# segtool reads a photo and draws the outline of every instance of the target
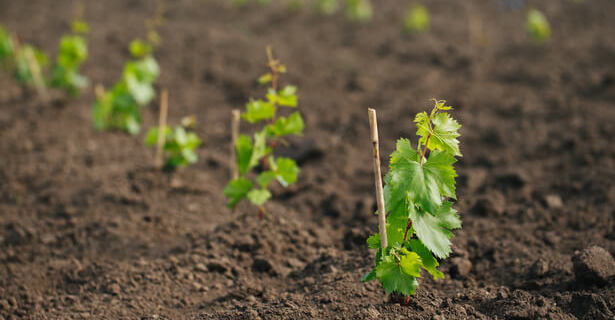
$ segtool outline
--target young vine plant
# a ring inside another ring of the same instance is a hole
[[[268,46],[267,51],[269,72],[261,76],[257,81],[261,84],[269,84],[269,88],[265,99],[251,99],[246,106],[246,111],[241,114],[242,119],[252,124],[266,122],[263,128],[255,132],[252,138],[247,135],[239,135],[235,145],[237,166],[239,177],[230,181],[224,190],[224,194],[229,198],[228,206],[232,208],[244,198],[259,208],[259,216],[264,213],[264,203],[270,199],[272,195],[268,189],[271,182],[277,180],[282,186],[286,187],[296,182],[299,171],[299,167],[294,160],[284,157],[274,157],[273,150],[279,143],[285,143],[284,137],[303,134],[304,122],[301,115],[298,111],[293,112],[287,116],[278,116],[279,107],[297,108],[296,86],[290,85],[279,88],[279,75],[286,72],[286,67],[274,58]],[[258,167],[259,172],[250,173]]]
[[[98,97],[94,104],[92,113],[94,127],[99,130],[118,129],[134,135],[139,133],[141,120],[140,108],[150,103],[155,96],[154,84],[158,77],[159,73],[159,66],[152,53],[154,44],[151,36],[149,41],[143,41],[138,39],[131,42],[130,47],[130,53],[136,59],[126,63],[123,70],[121,78],[112,88],[109,92],[103,93]]]
[[[396,149],[390,156],[389,171],[385,177],[384,200],[385,199],[387,247],[382,250],[379,232],[367,239],[369,248],[378,249],[374,268],[362,278],[364,282],[377,279],[381,282],[387,294],[395,293],[406,296],[413,295],[418,286],[417,278],[421,277],[421,267],[436,279],[444,278],[444,274],[437,269],[439,263],[437,259],[447,258],[451,252],[452,229],[461,228],[461,221],[451,201],[455,199],[455,179],[457,175],[453,165],[461,154],[459,149],[458,132],[461,125],[447,113],[453,108],[445,105],[445,101],[435,101],[435,106],[431,113],[423,112],[417,114],[414,120],[417,127],[417,134],[420,138],[415,150],[408,139],[401,138],[397,141]]]
[[[47,63],[48,59],[44,52],[29,44],[21,44],[17,37],[10,34],[7,30],[0,26],[0,66],[6,71],[12,73],[14,78],[23,84],[33,84],[35,80],[35,76],[31,68],[35,63],[39,72]]]
[[[15,55],[15,50],[12,38],[10,34],[4,27],[0,26],[0,65],[4,70],[9,70]]]
[[[548,21],[545,15],[541,11],[531,8],[533,9],[528,10],[527,15],[526,27],[529,34],[535,42],[540,43],[546,42],[550,38],[551,34],[551,29]]]
[[[88,86],[88,79],[79,73],[79,68],[86,59],[88,55],[87,42],[83,35],[89,32],[89,25],[82,20],[78,19],[72,22],[72,34],[63,36],[60,40],[59,50],[55,64],[53,67],[50,82],[50,86],[61,88],[71,95],[77,95],[81,89]]]
[[[404,15],[403,22],[403,31],[408,34],[413,34],[420,33],[424,32],[428,30],[430,26],[430,18],[428,9],[423,5],[418,4],[414,4],[409,8],[408,8]]]
[[[199,138],[191,129],[195,126],[196,122],[194,117],[186,117],[182,119],[181,124],[172,129],[168,126],[164,126],[164,134],[165,138],[163,148],[164,153],[166,160],[165,168],[169,169],[173,169],[197,162],[198,157],[195,151],[197,147],[201,145],[202,142]],[[146,135],[145,142],[146,146],[155,147],[157,144],[159,127],[156,126],[149,129]]]

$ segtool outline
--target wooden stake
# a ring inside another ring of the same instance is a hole
[[[232,130],[231,154],[231,161],[230,165],[231,171],[231,176],[233,180],[234,180],[239,178],[239,173],[237,161],[236,146],[237,141],[239,136],[240,116],[240,111],[237,109],[233,109],[232,112],[231,130]]]
[[[368,111],[371,133],[371,138],[373,150],[373,168],[375,177],[375,181],[377,204],[378,210],[379,230],[382,250],[384,251],[388,245],[387,241],[386,224],[386,216],[383,192],[383,188],[380,164],[379,143],[376,112],[373,108],[369,108]]]
[[[155,164],[157,168],[162,168],[163,164],[163,148],[165,143],[166,135],[166,126],[168,103],[168,90],[164,88],[161,93],[160,100],[159,126],[158,130],[157,145],[155,160]]]
[[[26,47],[24,52],[35,87],[38,93],[43,100],[46,101],[48,100],[48,97],[45,85],[42,76],[40,66],[36,60],[33,51],[30,47]]]
[[[95,87],[94,89],[95,95],[97,100],[101,100],[104,98],[105,92],[104,86],[102,84],[98,83]]]

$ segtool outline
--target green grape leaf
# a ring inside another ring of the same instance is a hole
[[[287,158],[280,157],[275,161],[275,165],[272,166],[275,174],[276,179],[285,187],[296,182],[299,171],[299,168],[294,160]]]
[[[362,276],[361,281],[364,282],[368,282],[372,280],[377,279],[377,277],[375,269],[372,269],[371,271]]]
[[[183,148],[193,150],[196,148],[201,145],[202,142],[194,132],[188,132],[186,136],[185,144],[184,142]]]
[[[369,248],[374,249],[379,249],[381,248],[381,244],[380,235],[381,234],[377,233],[373,235],[369,237],[368,237],[367,241]]]
[[[253,187],[253,183],[249,180],[242,177],[230,181],[223,191],[226,197],[230,198],[227,206],[231,208],[233,207],[247,195]]]
[[[275,106],[271,103],[260,100],[251,100],[246,106],[246,112],[241,115],[243,119],[244,119],[251,123],[255,123],[264,120],[273,118],[275,114]]]
[[[440,258],[447,258],[451,251],[451,244],[450,240],[453,236],[451,229],[461,228],[461,222],[456,211],[452,207],[452,202],[444,202],[442,206],[432,214],[424,211],[418,210],[413,206],[410,206],[410,218],[417,236],[425,246],[436,256]]]
[[[268,83],[272,81],[272,75],[271,73],[267,73],[262,75],[257,80],[259,84],[263,85]]]
[[[253,149],[250,160],[249,167],[250,169],[258,165],[260,159],[264,157],[272,151],[267,145],[266,139],[267,135],[266,130],[261,131],[254,134],[254,144]]]
[[[151,53],[152,49],[152,47],[150,44],[146,43],[139,39],[136,39],[131,42],[129,46],[129,50],[132,56],[136,58],[142,57],[147,55]]]
[[[453,165],[457,160],[449,153],[445,152],[435,151],[430,153],[427,161],[423,165],[425,176],[429,178],[427,179],[436,185],[441,195],[451,198],[456,199],[455,179],[457,175]]]
[[[276,177],[276,176],[274,172],[270,170],[269,170],[262,172],[258,175],[256,179],[259,184],[262,188],[266,188],[272,180],[273,181]]]
[[[157,145],[159,127],[151,127],[146,134],[145,140],[145,144],[148,146],[153,146]],[[165,126],[165,139],[170,135],[171,129],[167,126]]]
[[[540,11],[536,9],[530,9],[527,13],[527,18],[526,27],[529,33],[535,41],[539,42],[543,42],[549,39],[551,35],[551,29],[548,21],[544,14]]]
[[[397,150],[391,155],[390,170],[385,178],[387,190],[384,192],[387,212],[402,210],[406,205],[408,198],[412,199],[414,203],[429,211],[433,212],[442,202],[441,195],[432,175],[433,171],[425,171],[422,165],[417,162],[417,155],[410,145],[410,142],[406,139],[398,139]]]
[[[88,24],[84,21],[78,20],[76,20],[72,22],[71,27],[73,33],[78,34],[85,34],[89,32],[90,30],[90,28]]]
[[[297,106],[297,98],[296,94],[297,88],[296,86],[288,85],[283,89],[279,91],[277,97],[277,101],[280,106],[295,107]]]
[[[138,134],[140,130],[140,122],[136,117],[132,115],[129,115],[125,117],[124,124],[124,128],[129,134],[134,135]]]
[[[430,23],[429,11],[425,6],[416,4],[406,11],[403,20],[403,27],[405,32],[412,33],[419,33],[429,29]]]
[[[400,262],[399,265],[404,273],[410,275],[414,277],[421,277],[420,273],[422,264],[420,256],[417,253],[409,251],[402,247],[402,254],[400,258]]]
[[[263,205],[267,200],[271,198],[271,193],[266,189],[253,189],[247,193],[247,197],[254,205],[259,206]]]
[[[182,158],[186,161],[181,165],[196,163],[198,160],[198,156],[194,151],[194,149],[188,148],[184,147],[186,148],[181,149],[181,154]]]
[[[455,156],[461,156],[459,148],[459,142],[456,138],[460,135],[458,131],[462,126],[447,113],[436,113],[431,120],[433,126],[429,126],[429,118],[425,112],[418,114],[417,115],[414,120],[417,126],[417,135],[420,136],[419,143],[424,146],[427,141],[427,147],[431,150],[439,150],[447,152]],[[428,143],[426,138],[431,134]]]
[[[15,54],[15,49],[13,44],[13,40],[10,35],[5,29],[0,26],[0,64],[6,64],[7,60],[11,60]]]
[[[388,295],[389,293],[396,292],[405,295],[412,295],[418,286],[418,283],[415,277],[405,272],[395,260],[392,256],[385,256],[379,264],[374,269],[376,276],[380,281]],[[407,260],[405,264],[411,264],[411,260]]]
[[[242,176],[246,174],[250,168],[251,161],[253,149],[252,141],[250,137],[242,134],[238,138],[235,146],[237,158],[238,167],[239,171]]]
[[[423,268],[427,270],[431,274],[435,280],[444,278],[444,274],[437,269],[439,264],[436,258],[434,258],[428,248],[418,239],[412,239],[409,244],[411,250],[420,256]]]
[[[152,84],[156,80],[160,73],[160,69],[158,64],[155,59],[151,56],[147,56],[137,61],[134,64],[138,79],[142,82]]]
[[[296,135],[300,135],[304,128],[304,123],[302,118],[299,112],[295,112],[287,117],[280,117],[276,119],[275,123],[267,126],[267,130],[269,134],[273,136]]]
[[[134,76],[130,75],[126,77],[126,83],[128,87],[130,92],[134,98],[137,104],[142,106],[148,103],[155,97],[155,93],[154,89],[150,84],[146,83],[142,83],[137,80]]]

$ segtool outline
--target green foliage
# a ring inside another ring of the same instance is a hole
[[[6,71],[12,74],[14,78],[23,84],[34,84],[35,80],[31,68],[35,63],[41,74],[48,61],[47,57],[44,52],[31,45],[27,44],[20,45],[19,43],[7,30],[0,26],[0,66]],[[32,58],[33,62],[29,60]]]
[[[302,10],[304,8],[305,4],[305,0],[288,0],[288,7],[290,11],[294,12],[298,12]]]
[[[430,18],[428,9],[422,5],[414,4],[405,12],[403,20],[403,28],[404,32],[409,33],[420,33],[428,30],[430,26]]]
[[[245,0],[232,0],[231,2],[232,6],[238,8],[243,7],[248,4],[246,3],[249,1]]]
[[[188,126],[185,121],[182,121],[182,124],[177,126],[173,129],[166,125],[164,129],[165,142],[163,146],[164,155],[166,159],[166,163],[165,167],[173,169],[178,167],[182,167],[197,162],[198,158],[197,154],[195,152],[196,148],[201,145],[202,142],[194,132],[190,132],[189,124]],[[147,146],[156,147],[158,138],[159,127],[151,127],[147,133],[145,139],[145,143]]]
[[[147,105],[155,96],[155,91],[153,86],[159,74],[159,66],[152,54],[153,45],[148,42],[143,42],[140,40],[135,40],[130,45],[130,51],[135,59],[126,63],[123,70],[121,79],[111,88],[113,89],[97,99],[93,107],[93,123],[95,128],[99,130],[115,129],[119,129],[132,134],[137,134],[140,130],[140,124],[141,120],[140,111],[140,107]]]
[[[417,278],[421,276],[420,269],[425,269],[437,280],[445,277],[437,268],[439,264],[437,258],[443,259],[448,257],[451,252],[451,230],[461,228],[461,221],[450,200],[455,200],[455,179],[457,175],[453,166],[456,161],[455,156],[461,156],[458,139],[460,126],[448,113],[452,108],[445,105],[445,101],[435,101],[435,106],[430,114],[423,112],[416,115],[414,121],[417,125],[417,135],[419,139],[416,150],[411,145],[410,140],[402,138],[397,141],[396,149],[390,156],[389,171],[385,177],[384,199],[387,214],[386,227],[388,245],[383,251],[378,233],[368,238],[368,247],[378,250],[374,269],[363,277],[363,281],[378,279],[383,285],[387,293],[396,292],[403,295],[412,295],[418,286]]]
[[[24,44],[16,51],[15,60],[15,64],[14,77],[20,82],[26,84],[34,84],[35,79],[34,78],[28,56],[30,51],[34,59],[34,63],[36,63],[41,70],[47,65],[48,59],[45,53],[31,45]]]
[[[541,43],[546,41],[550,38],[551,34],[551,29],[549,23],[546,18],[542,12],[536,9],[530,9],[527,14],[527,18],[526,27],[530,36],[537,42]]]
[[[318,14],[327,15],[332,15],[336,13],[338,11],[339,7],[339,0],[316,0],[314,4],[314,9]]]
[[[13,40],[10,34],[0,25],[0,66],[6,69],[8,68],[14,58],[15,54],[15,49],[13,44]]]
[[[59,51],[56,62],[53,68],[50,82],[51,86],[62,88],[68,93],[72,95],[78,94],[79,90],[88,85],[88,79],[79,74],[79,66],[87,59],[88,53],[86,39],[79,34],[88,32],[89,27],[84,21],[74,21],[72,26],[75,34],[63,36],[60,41]]]
[[[251,99],[246,106],[246,111],[241,114],[241,118],[252,124],[266,122],[262,128],[254,133],[253,137],[246,135],[239,135],[235,147],[239,178],[230,181],[224,190],[224,194],[229,198],[228,206],[233,207],[243,199],[247,199],[253,204],[260,207],[271,198],[271,193],[267,190],[271,182],[276,181],[285,187],[295,183],[300,169],[293,159],[282,157],[274,157],[272,148],[288,136],[302,134],[304,127],[303,119],[298,111],[293,112],[286,116],[277,115],[280,107],[297,108],[297,87],[288,85],[278,90],[278,75],[287,71],[285,66],[274,60],[268,48],[270,72],[259,77],[258,82],[263,85],[270,84],[265,99]],[[258,168],[259,172],[252,172]]]
[[[271,4],[272,0],[257,0],[257,3],[261,6],[267,6]]]
[[[347,18],[353,21],[361,23],[366,23],[371,21],[373,13],[372,6],[370,0],[346,0],[345,5],[345,11]]]

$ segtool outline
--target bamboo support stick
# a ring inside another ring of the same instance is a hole
[[[165,143],[166,135],[166,126],[168,103],[168,91],[166,88],[161,92],[160,101],[159,126],[158,131],[157,144],[155,160],[155,164],[157,168],[162,168],[163,164],[163,148]]]
[[[103,99],[105,94],[105,90],[102,84],[98,83],[95,87],[94,89],[95,95],[97,100],[101,100]]]
[[[41,71],[40,66],[37,61],[31,48],[27,47],[23,48],[26,49],[24,53],[26,58],[31,75],[36,89],[39,95],[44,101],[48,101],[48,97],[44,81],[42,75]]]
[[[371,133],[371,137],[373,152],[373,167],[375,178],[375,183],[377,203],[378,210],[379,230],[382,250],[384,251],[388,245],[387,241],[386,224],[386,216],[383,192],[383,187],[380,163],[379,143],[376,112],[373,108],[369,108],[368,110]]]
[[[239,136],[240,116],[240,111],[237,109],[233,109],[232,112],[231,130],[232,130],[231,154],[231,161],[230,165],[231,171],[231,176],[233,180],[238,179],[239,177],[239,173],[237,161],[236,147],[236,143]]]

